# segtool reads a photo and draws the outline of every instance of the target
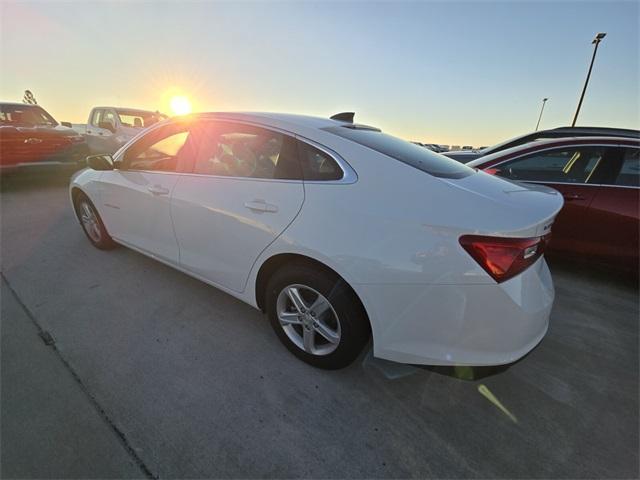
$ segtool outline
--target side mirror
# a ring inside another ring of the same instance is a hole
[[[88,156],[86,159],[88,167],[94,170],[103,171],[110,170],[114,170],[114,163],[113,159],[111,155],[105,154],[97,155]]]
[[[65,127],[72,128],[72,126],[71,122],[67,122],[64,121],[60,122],[61,125]]]
[[[113,133],[115,133],[115,127],[112,123],[108,122],[99,122],[98,127],[104,129],[108,130]]]

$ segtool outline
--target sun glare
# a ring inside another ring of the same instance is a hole
[[[183,96],[173,96],[170,101],[170,107],[174,115],[185,115],[191,113],[192,109],[191,103],[187,97]]]

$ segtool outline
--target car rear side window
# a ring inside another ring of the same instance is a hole
[[[436,177],[449,178],[462,178],[475,173],[473,169],[453,160],[429,150],[423,147],[390,135],[383,133],[376,129],[346,126],[327,127],[324,130],[367,147]]]
[[[193,173],[200,174],[235,177],[294,180],[302,180],[302,173],[298,157],[296,140],[292,137],[275,131],[250,125],[228,122],[202,122],[193,127],[195,152]]]
[[[301,141],[299,144],[299,154],[305,181],[326,181],[339,180],[343,178],[344,174],[343,170],[331,156],[315,147]]]
[[[622,166],[620,171],[617,176],[615,184],[621,186],[636,187],[640,187],[640,149],[636,148],[625,148]]]
[[[565,148],[536,153],[500,164],[496,167],[496,174],[502,177],[514,180],[565,183],[588,183],[602,162],[605,152],[605,147],[563,147]]]

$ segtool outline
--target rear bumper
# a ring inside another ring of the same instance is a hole
[[[436,285],[358,285],[357,290],[367,309],[372,323],[374,351],[376,357],[406,363],[436,365],[471,365],[475,366],[508,364],[524,356],[538,344],[546,333],[554,297],[554,289],[550,273],[545,261],[541,259],[520,275],[500,284]]]

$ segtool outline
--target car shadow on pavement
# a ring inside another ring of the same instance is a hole
[[[77,166],[33,171],[20,171],[0,174],[0,191],[5,192],[15,192],[65,187],[68,186],[71,178],[74,173],[80,169]]]
[[[561,273],[595,283],[600,283],[604,282],[612,286],[629,290],[638,290],[639,282],[639,270],[636,265],[635,271],[631,265],[629,270],[623,270],[602,264],[594,263],[589,260],[581,260],[577,258],[564,258],[560,254],[546,255],[546,259],[552,274]]]

